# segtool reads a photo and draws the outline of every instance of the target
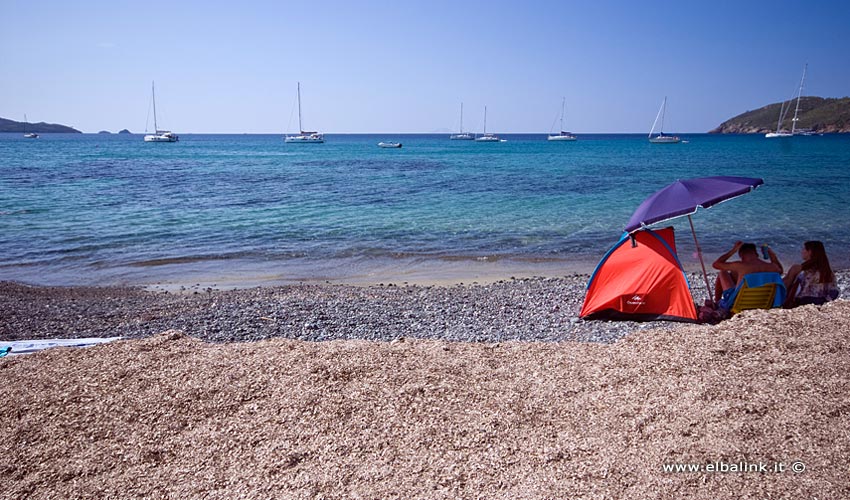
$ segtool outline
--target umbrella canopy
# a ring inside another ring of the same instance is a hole
[[[763,179],[727,176],[716,176],[689,179],[677,181],[656,192],[642,202],[632,216],[625,228],[626,232],[631,233],[652,224],[687,215],[689,220],[701,266],[709,299],[713,296],[705,266],[701,248],[697,239],[691,216],[699,207],[708,208],[716,204],[747,193],[764,183]]]
[[[624,231],[631,233],[645,226],[682,216],[693,214],[699,207],[708,208],[716,204],[747,193],[764,183],[763,179],[742,177],[724,176],[716,176],[679,180],[654,193],[643,202],[633,214]]]

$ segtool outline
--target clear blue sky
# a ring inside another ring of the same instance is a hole
[[[796,90],[804,63],[810,63],[804,95],[839,97],[850,95],[850,2],[733,1],[692,2],[572,1],[519,2],[437,1],[360,2],[342,1],[150,2],[136,1],[0,1],[0,117],[69,124],[85,132],[126,129],[143,133],[149,108],[151,80],[156,80],[159,125],[181,133],[282,133],[297,130],[297,113],[293,116],[296,82],[301,81],[305,127],[329,133],[432,132],[458,128],[460,101],[464,102],[464,129],[481,131],[484,104],[488,106],[488,132],[548,132],[560,110],[562,95],[567,98],[566,128],[576,132],[648,132],[663,97],[668,95],[667,132],[705,132],[738,113],[789,98]]]

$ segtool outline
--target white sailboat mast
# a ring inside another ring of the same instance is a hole
[[[300,82],[298,82],[297,85],[297,98],[298,102],[299,118],[299,133],[303,134],[302,116],[301,109],[300,87]]]
[[[158,132],[157,120],[156,115],[155,92],[155,83],[156,82],[152,81],[152,102],[153,106],[154,122],[155,128],[154,133],[157,134]]]
[[[565,107],[565,97],[563,97],[562,102],[562,111],[560,119],[560,131],[562,132],[564,131],[563,122],[564,113]]]
[[[665,96],[660,109],[653,124],[650,132],[648,137],[651,138],[655,128],[658,122],[659,118],[661,118],[662,122],[661,134],[663,135],[663,117],[666,104],[667,97]]]
[[[463,104],[461,101],[460,116],[460,134],[463,134]]]
[[[800,101],[804,83],[806,73],[807,69],[807,64],[805,64],[803,73],[798,93],[796,105],[795,112],[794,116],[792,120],[792,129],[791,133],[794,134],[798,120],[798,116]]]
[[[486,135],[486,128],[487,110],[487,106],[485,105],[484,123],[484,135]]]

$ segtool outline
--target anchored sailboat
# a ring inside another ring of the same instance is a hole
[[[550,141],[575,141],[577,140],[576,136],[569,132],[564,131],[563,120],[564,116],[565,102],[565,96],[562,101],[562,109],[560,119],[560,133],[555,135],[549,135],[547,139]]]
[[[475,142],[501,142],[501,139],[497,136],[491,133],[486,133],[486,129],[487,108],[485,104],[484,123],[484,131],[482,136],[475,138]]]
[[[649,135],[649,143],[663,144],[678,143],[682,140],[677,136],[664,135],[663,131],[664,123],[664,118],[666,111],[666,107],[667,97],[665,96]],[[658,123],[659,117],[661,118],[661,126],[658,136],[653,137],[654,130],[657,123]]]
[[[790,132],[782,129],[781,126],[790,108],[790,99],[786,108],[785,102],[783,102],[781,106],[779,119],[777,123],[777,127],[776,132],[765,133],[765,138],[791,137],[796,134],[797,123],[799,119],[798,117],[800,105],[800,101],[805,78],[807,69],[807,64],[805,65],[797,95],[795,113],[792,120],[792,128]]]
[[[284,138],[285,143],[324,143],[323,134],[315,131],[304,131],[302,124],[301,99],[300,96],[300,82],[298,82],[297,89],[298,110],[299,124],[299,135],[288,135]]]
[[[463,104],[461,101],[460,118],[460,126],[459,133],[451,135],[450,138],[452,140],[473,140],[474,138],[472,134],[466,133],[463,132]]]
[[[38,138],[39,136],[37,133],[33,132],[27,132],[28,125],[28,121],[25,113],[24,118],[24,138]]]
[[[179,136],[167,130],[159,130],[157,124],[155,97],[154,83],[152,80],[152,100],[154,120],[154,133],[145,135],[143,140],[146,142],[176,142],[179,140]]]

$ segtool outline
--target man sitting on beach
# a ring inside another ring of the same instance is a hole
[[[715,300],[723,309],[729,309],[732,304],[728,302],[737,286],[741,283],[745,274],[764,272],[775,272],[781,274],[784,270],[778,258],[771,248],[767,250],[771,262],[766,262],[760,259],[755,244],[737,241],[732,249],[722,255],[713,263],[713,267],[720,271],[717,278]],[[726,262],[737,251],[741,260],[732,262]],[[722,289],[722,295],[718,293]]]

